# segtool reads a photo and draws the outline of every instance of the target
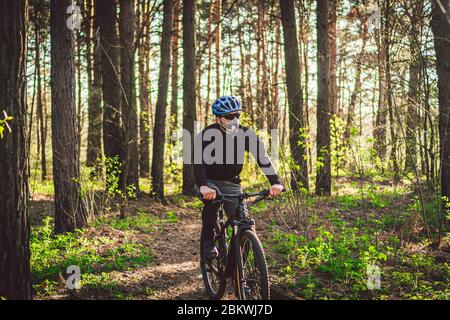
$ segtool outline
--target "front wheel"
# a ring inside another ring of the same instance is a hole
[[[242,300],[269,300],[270,296],[269,279],[265,255],[260,241],[256,234],[251,230],[244,230],[240,235],[239,242],[238,265],[236,277],[238,298]]]

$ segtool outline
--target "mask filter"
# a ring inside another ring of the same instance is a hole
[[[240,123],[238,118],[234,118],[233,120],[228,120],[226,125],[221,125],[225,130],[227,134],[234,134],[238,131],[239,127],[239,123]]]

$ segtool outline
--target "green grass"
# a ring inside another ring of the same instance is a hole
[[[30,243],[31,251],[31,265],[32,279],[35,289],[45,293],[52,292],[59,274],[65,277],[67,268],[72,265],[79,266],[82,274],[82,282],[85,287],[109,287],[113,284],[108,272],[128,270],[151,264],[154,259],[152,254],[148,248],[142,244],[130,241],[125,238],[113,239],[102,236],[91,237],[86,228],[62,235],[52,236],[53,226],[52,218],[48,217],[43,220],[43,225],[32,228]],[[123,228],[140,224],[133,224],[134,218],[129,218],[122,221],[115,221],[111,220],[111,224]]]
[[[52,197],[54,196],[54,187],[53,180],[45,180],[43,181],[39,178],[38,180],[30,179],[30,192],[33,194],[38,194],[47,196]]]
[[[271,226],[271,239],[272,247],[277,255],[278,259],[269,259],[271,267],[278,270],[288,287],[299,296],[306,299],[389,299],[393,298],[408,299],[450,299],[450,268],[448,263],[435,260],[431,252],[421,253],[411,253],[410,249],[404,246],[405,236],[411,231],[403,230],[403,236],[391,232],[397,227],[405,228],[405,225],[417,211],[417,203],[399,205],[393,204],[395,200],[405,196],[406,192],[397,194],[391,190],[373,190],[372,194],[366,193],[365,208],[370,208],[366,215],[349,220],[343,211],[363,208],[359,194],[346,194],[336,197],[339,207],[331,210],[325,214],[316,214],[313,209],[309,218],[315,221],[313,229],[308,238],[300,232],[296,233]],[[368,290],[367,285],[367,268],[371,265],[379,266],[381,273],[381,290]],[[415,237],[417,244],[425,249],[431,243],[424,237]],[[444,247],[450,243],[448,234],[443,237]],[[430,202],[428,211],[433,211],[435,207]],[[388,210],[375,210],[375,209],[391,208]]]
[[[165,218],[162,219],[156,216],[150,214],[141,208],[136,215],[131,216],[124,219],[107,217],[101,217],[96,220],[93,224],[94,227],[97,227],[101,225],[107,225],[115,229],[125,231],[136,230],[144,232],[149,234],[161,228],[162,223],[175,223],[179,220],[176,215],[173,211],[169,211],[165,214]]]

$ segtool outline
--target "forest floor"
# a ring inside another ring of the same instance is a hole
[[[300,199],[294,198],[266,202],[252,208],[251,213],[257,223],[257,229],[266,251],[273,290],[273,298],[282,299],[450,299],[450,237],[445,233],[438,247],[432,246],[426,237],[411,194],[406,188],[380,184],[358,189],[358,183],[343,180],[338,194],[326,199],[305,194]],[[201,226],[201,201],[183,196],[168,196],[168,204],[164,205],[143,194],[139,201],[130,202],[130,217],[120,220],[116,211],[99,216],[87,228],[57,237],[52,235],[52,194],[35,192],[30,208],[32,228],[31,245],[32,280],[36,299],[207,299],[204,289],[199,266],[199,237]],[[75,291],[66,289],[66,270],[69,265],[80,266],[82,288]],[[379,289],[369,291],[367,268],[371,266],[380,267],[381,284]],[[234,299],[231,288],[225,299]]]

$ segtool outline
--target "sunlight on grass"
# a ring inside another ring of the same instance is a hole
[[[53,291],[52,287],[55,283],[50,281],[55,281],[59,275],[65,275],[68,266],[75,265],[80,267],[82,274],[82,282],[88,287],[104,287],[110,285],[108,272],[129,270],[150,264],[155,259],[147,246],[120,237],[92,236],[87,229],[77,230],[75,232],[52,236],[53,222],[52,217],[48,217],[43,220],[43,225],[33,228],[30,239],[32,280],[34,284],[35,290],[46,292]]]

